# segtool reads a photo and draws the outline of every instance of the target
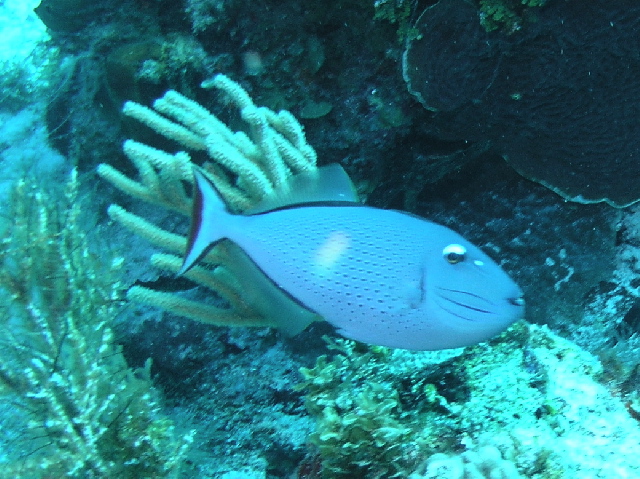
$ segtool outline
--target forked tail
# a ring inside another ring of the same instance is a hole
[[[194,193],[191,226],[184,260],[178,274],[182,275],[195,265],[195,263],[205,256],[211,247],[224,238],[223,232],[224,219],[230,215],[222,198],[213,184],[198,168],[194,168]]]

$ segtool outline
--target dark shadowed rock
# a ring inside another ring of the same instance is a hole
[[[435,120],[441,138],[449,140],[488,141],[521,174],[550,188],[569,200],[586,203],[603,201],[615,206],[627,205],[640,200],[640,28],[640,3],[629,1],[611,3],[600,0],[589,2],[554,1],[539,11],[538,22],[528,22],[524,29],[509,35],[497,32],[486,33],[480,24],[477,9],[463,0],[442,0],[422,13],[415,24],[420,37],[409,42],[404,57],[404,75],[410,90],[426,108],[435,112]]]

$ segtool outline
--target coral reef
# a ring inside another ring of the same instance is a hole
[[[541,479],[639,476],[632,463],[638,442],[638,307],[630,308],[638,294],[638,241],[625,233],[633,229],[627,220],[616,238],[618,216],[602,205],[574,205],[515,174],[495,153],[515,148],[509,159],[525,158],[532,167],[548,166],[552,180],[579,177],[585,170],[595,171],[593,184],[616,185],[616,193],[636,193],[634,159],[625,152],[636,144],[633,96],[636,72],[635,6],[582,2],[550,2],[543,8],[506,0],[457,3],[436,22],[441,36],[419,31],[413,2],[402,0],[307,2],[271,0],[250,3],[233,0],[110,0],[97,4],[81,0],[45,0],[39,12],[52,7],[50,53],[66,57],[59,86],[45,89],[56,95],[46,102],[50,141],[83,172],[106,160],[130,178],[127,187],[153,201],[144,204],[99,182],[96,202],[116,202],[125,208],[110,210],[118,221],[148,235],[169,255],[156,255],[158,281],[148,267],[149,242],[130,240],[124,265],[129,283],[140,281],[134,290],[177,305],[176,298],[195,299],[198,320],[211,312],[214,317],[265,325],[273,310],[239,304],[237,293],[247,294],[225,251],[201,275],[213,282],[197,291],[191,281],[174,278],[184,243],[191,163],[211,162],[206,148],[175,155],[176,145],[132,118],[118,115],[125,99],[145,105],[170,88],[206,107],[233,131],[253,129],[230,109],[217,88],[205,90],[198,85],[215,71],[238,78],[256,104],[289,109],[303,122],[306,136],[324,162],[341,162],[367,190],[369,204],[412,211],[448,225],[505,260],[505,266],[525,287],[534,320],[578,339],[580,346],[599,353],[605,367],[600,375],[596,360],[537,326],[514,330],[490,346],[438,356],[362,348],[354,343],[332,343],[335,355],[304,371],[310,417],[303,412],[301,392],[291,392],[299,363],[312,364],[324,348],[315,335],[327,331],[320,322],[294,341],[278,340],[272,329],[212,328],[132,303],[125,311],[118,336],[131,365],[153,356],[153,376],[186,416],[200,418],[198,440],[208,447],[198,477],[288,477],[306,452],[305,437],[314,419],[318,424],[308,461],[297,477],[317,477],[322,462],[327,476],[387,475],[503,477],[508,474]],[[10,405],[19,398],[7,389],[0,425],[1,448],[10,454],[9,476],[18,456],[23,475],[58,444],[35,452],[33,438],[44,429],[33,428]],[[396,67],[402,53],[397,35],[415,44],[422,37],[438,49],[419,58],[416,68],[436,63],[426,110],[415,106]],[[17,141],[10,133],[29,111],[17,116],[3,115],[2,160],[8,176],[24,174],[8,167],[10,157],[22,156],[27,167],[33,151],[40,157],[31,170],[42,174],[42,127],[30,142]],[[5,97],[19,107],[30,99],[29,69],[5,71]],[[142,380],[129,388],[148,388],[148,366],[132,373],[124,364],[111,378]],[[185,182],[173,182],[173,190],[152,189],[176,173],[166,164],[184,161]],[[610,258],[622,240],[625,247],[618,262],[628,264],[624,278],[611,275]],[[594,60],[567,83],[557,62],[575,65]],[[550,110],[534,108],[547,84],[568,88],[541,103]],[[596,153],[574,131],[591,120]],[[113,224],[105,234],[112,244],[123,244],[129,237]],[[236,173],[208,164],[211,172],[223,172],[233,192],[239,192]],[[513,83],[503,83],[493,59],[498,54]],[[624,399],[617,401],[597,382],[607,380]],[[595,293],[608,296],[594,303],[587,317],[583,307]],[[599,26],[575,24],[583,13]],[[138,139],[120,152],[121,136]],[[559,152],[545,141],[559,139],[565,144]],[[157,422],[156,432],[170,432],[170,423]],[[111,452],[105,433],[98,443]],[[521,79],[526,72],[540,73],[541,77]],[[563,168],[565,157],[578,169]],[[15,431],[26,431],[25,439],[15,438]],[[130,161],[147,168],[137,173]],[[630,114],[620,121],[610,113]],[[518,50],[533,41],[532,50]]]
[[[519,1],[511,0],[480,0],[480,23],[488,32],[500,29],[508,33],[513,33],[521,29],[526,22],[536,21],[536,9],[544,6],[550,0],[523,0]]]
[[[322,464],[324,477],[402,477],[407,467],[406,457],[411,457],[417,452],[419,444],[427,440],[405,421],[398,391],[384,377],[386,361],[391,351],[382,347],[372,347],[368,350],[352,341],[340,339],[331,340],[325,336],[330,348],[341,352],[328,362],[326,356],[319,357],[313,369],[301,368],[305,381],[296,388],[306,391],[306,407],[311,414],[317,417],[317,431],[310,435],[310,440],[318,449],[323,460]],[[367,352],[358,354],[359,347]]]
[[[459,454],[448,454],[438,453],[431,456],[415,471],[408,476],[409,479],[520,479],[524,477],[518,473],[513,460],[504,459],[500,450],[494,446],[483,446],[477,450],[469,451]]]
[[[419,33],[414,29],[411,22],[412,10],[412,3],[405,0],[376,0],[374,4],[375,12],[374,18],[378,20],[384,20],[397,25],[398,31],[398,42],[403,43],[409,38],[413,37]]]
[[[232,13],[236,13],[239,2],[236,0],[186,0],[185,12],[188,16],[192,24],[192,28],[195,33],[206,31],[219,31],[228,26]]]
[[[639,106],[628,101],[640,88],[640,66],[635,53],[640,45],[636,33],[639,27],[637,9],[598,0],[587,5],[579,2],[550,2],[538,11],[538,20],[516,34],[487,33],[477,21],[477,8],[462,0],[443,0],[423,11],[415,25],[421,36],[408,42],[404,57],[404,75],[410,90],[433,115],[440,138],[483,143],[488,141],[518,173],[551,189],[569,200],[583,203],[604,202],[619,208],[639,200],[638,122]]]
[[[105,14],[107,7],[85,0],[44,0],[35,8],[35,12],[50,30],[64,32],[76,32],[84,28],[94,19]]]
[[[331,360],[321,356],[313,369],[301,369],[305,380],[300,386],[306,393],[307,410],[317,419],[317,431],[311,437],[322,459],[324,477],[439,477],[464,478],[469,477],[588,478],[604,472],[617,477],[631,477],[640,473],[633,446],[640,438],[640,428],[622,400],[613,396],[599,381],[603,370],[599,361],[573,344],[553,334],[547,328],[520,323],[492,342],[461,351],[418,353],[380,348],[366,349],[349,341],[330,342],[330,347],[339,351]]]
[[[50,48],[47,44],[50,38],[45,26],[39,23],[32,9],[38,2],[29,0],[22,2],[9,1],[0,3],[0,41],[5,46],[0,53],[0,90],[1,106],[3,111],[10,110],[16,111],[40,100],[46,97],[52,85],[55,81],[55,71],[59,66],[59,51],[55,48]]]
[[[0,297],[2,305],[2,353],[0,357],[0,393],[5,400],[26,412],[18,429],[22,430],[5,449],[0,477],[80,477],[103,478],[177,477],[191,439],[191,433],[178,433],[171,421],[160,413],[159,399],[153,389],[149,371],[150,362],[141,370],[130,369],[114,339],[111,323],[121,306],[118,278],[122,260],[103,251],[98,255],[91,248],[81,213],[83,206],[79,198],[77,176],[74,171],[64,191],[46,193],[25,180],[18,181],[11,199],[10,224],[3,222],[3,237],[0,249]],[[3,435],[12,434],[4,429]]]

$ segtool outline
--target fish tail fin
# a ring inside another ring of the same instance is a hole
[[[229,215],[226,205],[215,186],[198,168],[194,168],[194,183],[193,204],[191,224],[185,255],[182,266],[177,275],[182,275],[192,268],[198,260],[205,256],[212,246],[224,238],[222,227],[224,223],[224,217]]]

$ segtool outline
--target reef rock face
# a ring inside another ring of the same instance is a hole
[[[487,141],[521,174],[550,188],[569,200],[585,203],[606,202],[618,208],[640,200],[640,36],[640,5],[635,2],[610,3],[603,0],[588,2],[553,1],[537,11],[537,20],[528,22],[521,30],[509,34],[498,32],[487,33],[480,24],[478,9],[463,0],[441,0],[422,13],[415,23],[419,37],[408,42],[404,56],[404,76],[410,90],[426,108],[432,111],[441,138],[448,140]]]

